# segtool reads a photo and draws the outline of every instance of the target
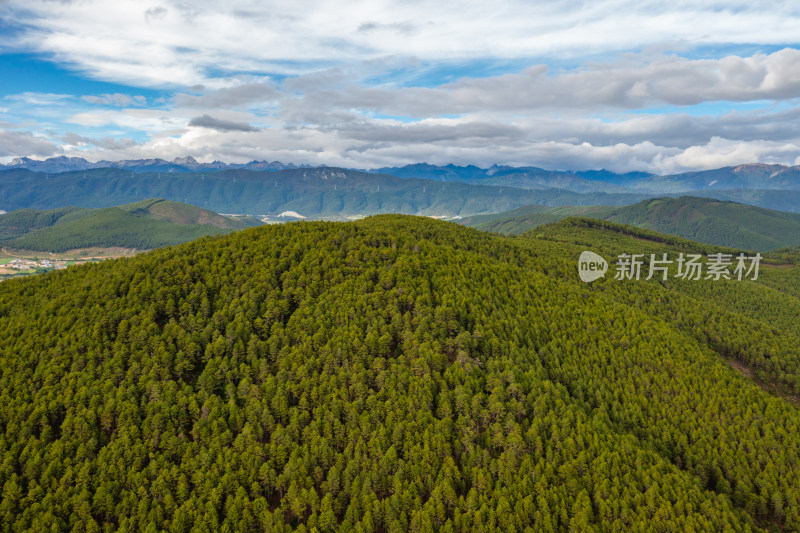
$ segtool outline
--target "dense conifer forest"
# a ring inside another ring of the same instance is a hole
[[[800,531],[800,328],[800,274],[793,251],[766,257],[757,280],[615,280],[613,274],[587,285],[578,279],[577,257],[588,248],[610,259],[621,253],[710,253],[721,249],[608,222],[572,219],[505,238],[445,222],[408,216],[379,216],[352,223],[306,222],[255,228],[120,259],[0,284],[0,530],[5,531],[665,531]]]

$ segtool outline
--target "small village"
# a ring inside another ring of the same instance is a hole
[[[0,281],[12,278],[43,273],[55,270],[64,270],[70,266],[91,261],[101,260],[101,258],[85,257],[80,257],[76,258],[60,256],[45,258],[34,256],[32,257],[0,257]]]
[[[75,261],[60,259],[20,258],[7,259],[0,259],[0,281],[12,278],[51,271],[52,270],[63,270],[75,263]]]
[[[69,263],[75,263],[64,260],[36,259],[12,259],[11,261],[4,265],[5,268],[17,270],[55,269],[58,270],[66,269]]]

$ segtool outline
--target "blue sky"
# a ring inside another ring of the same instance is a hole
[[[534,165],[546,168],[636,170],[665,173],[753,162],[800,164],[800,48],[797,43],[800,10],[790,2],[657,2],[617,0],[525,2],[521,1],[397,2],[390,1],[224,2],[53,0],[0,0],[0,163],[15,157],[81,156],[91,160],[192,156],[201,161],[245,162],[253,159],[370,168],[425,161],[433,163]]]

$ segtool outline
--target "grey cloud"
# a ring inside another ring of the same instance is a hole
[[[378,24],[374,22],[367,22],[363,23],[358,27],[356,31],[359,32],[366,33],[371,31],[377,28]]]
[[[194,126],[212,129],[222,132],[229,132],[233,131],[246,132],[255,132],[260,131],[259,128],[254,127],[245,122],[237,122],[217,119],[205,114],[201,116],[193,118],[189,123],[189,126]]]
[[[227,108],[242,106],[253,103],[273,100],[279,98],[279,93],[271,84],[263,83],[250,83],[222,89],[198,96],[182,93],[175,96],[174,100],[177,105],[182,107]]]
[[[36,137],[29,132],[25,132],[0,130],[0,157],[13,156],[49,156],[58,152],[58,147],[53,143],[47,140]]]
[[[517,127],[501,123],[476,122],[458,123],[450,125],[446,124],[426,124],[418,123],[398,125],[373,124],[366,122],[359,122],[340,129],[339,133],[345,138],[370,142],[425,143],[437,143],[451,141],[465,142],[470,139],[492,140],[498,142],[502,140],[513,142],[525,136],[525,132]]]
[[[709,142],[714,136],[745,141],[758,141],[766,139],[773,141],[792,141],[800,139],[800,107],[779,112],[769,113],[760,112],[732,113],[720,116],[693,116],[687,115],[645,116],[609,125],[604,132],[611,138],[615,138],[623,142],[630,142],[635,139],[649,139],[657,143],[684,148]]]
[[[145,18],[148,23],[155,21],[160,20],[166,17],[168,10],[161,6],[155,6],[146,10],[145,14]]]
[[[304,105],[304,101],[290,101],[283,102],[281,109],[281,118],[284,122],[285,127],[294,129],[308,127],[318,128],[327,131],[332,131],[347,127],[350,124],[360,122],[365,120],[361,114],[343,110],[335,109],[327,109]]]
[[[438,121],[403,123],[381,120],[366,119],[361,115],[355,113],[340,111],[315,111],[299,106],[285,115],[286,127],[295,130],[308,129],[328,133],[335,133],[343,139],[370,142],[385,142],[406,143],[413,142],[436,143],[451,141],[460,142],[469,139],[488,139],[513,143],[519,139],[527,137],[527,132],[522,128],[499,121]]]
[[[62,141],[67,144],[74,145],[84,145],[92,143],[92,140],[86,137],[84,137],[72,132],[69,132],[62,137]]]
[[[409,35],[417,32],[418,29],[416,25],[408,21],[391,23],[389,24],[385,24],[369,21],[361,24],[356,31],[358,33],[372,33],[378,31],[389,31],[403,35]]]

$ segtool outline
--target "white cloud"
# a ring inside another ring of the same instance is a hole
[[[138,95],[131,96],[126,94],[115,93],[113,94],[89,95],[82,96],[83,100],[91,104],[98,105],[103,105],[121,107],[125,107],[134,105],[141,106],[146,104],[146,99],[144,96]]]
[[[185,127],[187,121],[185,117],[159,109],[148,109],[126,108],[121,110],[111,109],[104,109],[96,111],[79,112],[65,119],[66,124],[74,124],[87,127],[96,127],[115,126],[128,131],[150,132],[155,133],[167,130]]]
[[[800,156],[800,142],[791,142],[783,143],[772,141],[740,141],[714,137],[705,145],[692,146],[675,156],[664,161],[661,166],[664,171],[670,172],[676,170],[709,169],[740,164],[745,161],[752,162],[791,164]]]
[[[40,0],[11,0],[1,15],[8,24],[31,27],[10,45],[49,54],[99,78],[141,85],[194,85],[208,80],[210,71],[296,73],[317,70],[321,64],[339,64],[387,56],[412,56],[431,61],[485,58],[576,57],[592,52],[619,51],[671,43],[671,47],[746,43],[779,44],[795,42],[800,19],[800,10],[791,4],[762,1],[704,2],[662,2],[623,0],[605,0],[587,3],[558,0],[546,3],[510,0],[487,3],[480,0],[428,2],[352,1],[311,0],[303,2],[198,1],[190,4],[175,0],[148,6],[134,0],[119,0],[111,4],[97,0],[63,3]]]
[[[60,104],[72,97],[66,94],[60,94],[33,92],[30,91],[17,94],[8,95],[4,97],[5,100],[13,102],[17,102],[32,106],[51,106]]]

